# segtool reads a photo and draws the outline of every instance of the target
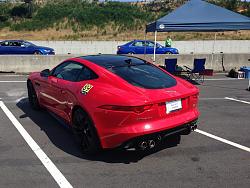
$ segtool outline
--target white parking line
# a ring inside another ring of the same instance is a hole
[[[230,145],[245,151],[250,152],[250,148],[247,147],[233,142],[217,136],[211,134],[201,130],[197,129],[194,131],[196,132],[206,136],[214,139],[219,141]]]
[[[226,81],[239,80],[238,78],[206,78],[203,80],[208,81]]]
[[[61,188],[71,188],[73,187],[67,180],[64,176],[49,158],[38,145],[29,134],[23,127],[20,123],[10,111],[2,101],[0,101],[0,106],[4,112],[21,135],[27,143],[32,150],[40,160],[45,167],[49,172],[57,183]]]
[[[209,98],[203,97],[205,98],[199,98],[199,100],[225,100],[225,98],[211,98],[207,97]]]
[[[28,81],[26,81],[0,81],[0,83],[24,83]]]
[[[233,101],[240,102],[246,104],[250,104],[250,102],[236,99],[228,97],[225,97],[225,99]]]

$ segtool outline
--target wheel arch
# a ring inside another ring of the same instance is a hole
[[[76,110],[81,109],[86,113],[92,122],[96,129],[96,126],[93,120],[93,119],[90,114],[85,108],[80,105],[76,104],[78,105],[73,106],[71,113],[71,118],[70,116],[71,124],[73,123],[73,117]]]
[[[101,143],[100,135],[95,123],[93,120],[93,119],[89,112],[83,107],[77,104],[78,105],[76,105],[72,108],[70,120],[71,120],[71,125],[73,124],[73,120],[74,112],[79,109],[81,109],[87,114],[90,119],[92,123],[94,128],[95,128],[96,133],[98,136],[99,142]]]
[[[39,49],[35,49],[33,52],[34,55],[36,52],[43,54],[45,53],[41,52],[43,51]]]

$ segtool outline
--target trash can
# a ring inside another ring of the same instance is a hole
[[[244,78],[249,80],[248,87],[249,92],[250,90],[250,67],[249,67],[243,66],[245,67],[242,67],[238,70],[244,72],[245,76],[246,77]]]
[[[245,77],[246,79],[250,79],[250,67],[244,67],[246,66],[242,67],[238,70],[241,71],[245,73]]]

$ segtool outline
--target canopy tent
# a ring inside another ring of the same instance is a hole
[[[239,14],[221,7],[214,5],[202,0],[191,0],[186,3],[169,14],[159,19],[154,22],[147,25],[146,28],[146,32],[155,32],[155,44],[156,42],[157,32],[207,32],[229,31],[240,30],[250,30],[250,18]],[[155,50],[154,52],[154,62],[155,60]]]

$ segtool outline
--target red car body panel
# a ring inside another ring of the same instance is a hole
[[[188,82],[173,76],[178,83],[174,86],[169,88],[159,89],[146,89],[132,85],[117,75],[106,69],[85,59],[84,58],[72,58],[65,61],[74,61],[83,64],[92,70],[98,75],[97,79],[75,82],[68,81],[51,76],[47,77],[41,77],[39,72],[31,73],[28,79],[32,81],[36,91],[40,105],[48,109],[62,118],[70,125],[72,125],[72,114],[74,107],[78,106],[85,110],[92,120],[96,128],[101,144],[102,148],[114,148],[133,138],[140,136],[170,129],[179,126],[197,119],[199,115],[197,107],[199,90]],[[126,106],[142,106],[149,105],[147,109],[141,113],[137,113],[132,111],[119,111],[100,108],[105,105]],[[166,102],[179,99],[182,101],[182,109],[176,112],[166,113]],[[94,87],[85,95],[80,92],[86,84],[90,84]],[[167,74],[171,75],[164,70]]]

